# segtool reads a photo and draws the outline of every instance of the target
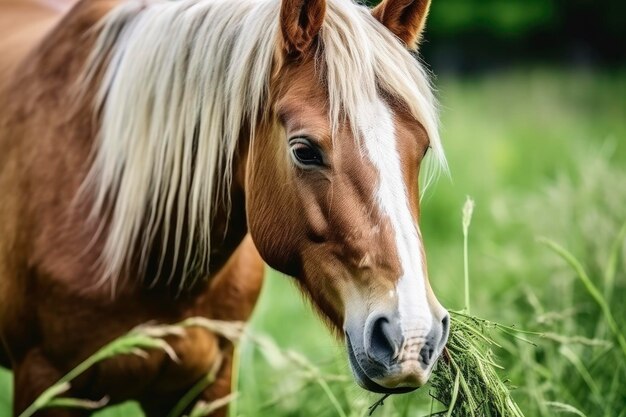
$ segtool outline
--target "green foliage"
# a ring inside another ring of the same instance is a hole
[[[449,0],[438,2],[433,2],[432,11],[429,17],[429,33],[435,36],[441,36],[452,37],[468,33],[483,32],[502,38],[506,38],[527,36],[533,31],[554,23],[557,17],[557,8],[555,1],[549,0],[480,0],[476,1],[460,0]]]
[[[626,13],[626,3],[618,0],[595,1],[591,0],[450,0],[440,1],[434,0],[431,5],[421,52],[428,57],[427,62],[436,67],[438,71],[462,68],[488,68],[496,64],[535,61],[574,64],[607,64],[621,67],[626,61],[626,50],[618,46],[626,34],[626,27],[623,23],[623,17]],[[379,0],[366,0],[368,6],[378,5]]]
[[[539,27],[555,22],[559,8],[554,0],[447,0],[445,1],[436,1],[432,3],[428,26],[429,35],[436,37],[441,36],[451,37],[474,32],[485,31],[495,35],[507,37],[525,35]],[[367,0],[366,4],[372,7],[380,2],[377,0]]]
[[[11,408],[11,401],[13,393],[12,384],[12,376],[10,372],[0,367],[0,415],[9,415]]]
[[[538,197],[519,202],[518,210],[537,218],[532,223],[532,236],[548,236],[529,248],[524,257],[533,262],[525,262],[510,250],[500,252],[506,256],[516,256],[515,273],[525,278],[517,287],[518,294],[509,293],[503,301],[515,307],[517,320],[545,332],[545,339],[532,351],[521,345],[508,346],[513,373],[518,373],[525,383],[522,389],[536,415],[551,415],[554,407],[562,411],[564,403],[587,416],[614,416],[626,408],[626,398],[623,394],[626,383],[626,361],[624,337],[626,333],[626,307],[623,302],[626,296],[626,260],[624,230],[626,195],[626,171],[607,165],[605,156],[591,154],[577,172],[568,176],[561,176]]]

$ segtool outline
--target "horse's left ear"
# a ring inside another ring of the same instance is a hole
[[[326,9],[326,0],[282,0],[280,15],[280,26],[284,43],[284,48],[286,53],[293,56],[301,56],[307,54],[310,50],[320,30],[324,20]]]
[[[431,1],[429,0],[384,0],[372,10],[372,15],[407,45],[408,49],[416,49],[421,34],[424,28]]]

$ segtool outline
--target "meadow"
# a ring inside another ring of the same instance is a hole
[[[626,100],[626,72],[529,68],[459,78],[443,76],[434,81],[441,101],[442,133],[451,171],[450,177],[442,176],[423,196],[421,226],[426,244],[431,284],[443,305],[452,310],[464,309],[461,209],[468,194],[477,202],[469,239],[469,265],[472,315],[541,334],[527,336],[530,342],[494,333],[502,347],[495,350],[503,379],[511,386],[515,399],[526,416],[574,415],[592,417],[626,417],[626,352],[618,343],[626,334]],[[245,342],[240,347],[238,386],[241,393],[231,407],[231,416],[364,416],[379,396],[364,392],[352,382],[343,345],[329,334],[288,278],[268,270],[265,286],[249,329],[262,344]],[[423,416],[446,409],[430,399],[428,385],[414,393],[389,398],[373,414],[380,417]],[[0,417],[10,413],[10,373],[0,369]],[[98,417],[142,415],[132,403],[97,412]],[[574,256],[569,263],[544,240],[556,243]]]

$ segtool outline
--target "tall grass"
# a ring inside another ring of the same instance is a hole
[[[510,346],[508,360],[525,383],[522,390],[527,409],[537,416],[553,416],[556,407],[559,412],[571,412],[589,417],[625,415],[626,401],[626,355],[624,338],[626,334],[626,248],[625,240],[626,202],[626,171],[606,163],[608,155],[596,152],[586,155],[584,164],[573,175],[561,175],[537,195],[523,201],[518,198],[514,216],[527,215],[532,218],[530,233],[519,240],[541,238],[524,253],[515,255],[512,248],[507,248],[504,255],[514,260],[510,266],[520,278],[517,294],[509,293],[503,301],[513,306],[518,320],[544,332],[547,337],[532,352],[522,346]],[[510,227],[509,232],[518,228]]]

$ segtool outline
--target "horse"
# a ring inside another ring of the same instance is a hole
[[[425,178],[447,166],[438,130],[437,108],[428,72],[415,56],[430,5],[430,0],[386,0],[372,9],[348,0],[88,0],[68,1],[0,0],[0,28],[0,203],[0,363],[14,372],[14,414],[19,414],[60,377],[106,343],[145,322],[172,323],[195,316],[228,321],[247,321],[261,289],[265,264],[292,278],[330,329],[344,343],[355,381],[368,391],[390,394],[408,392],[425,384],[448,338],[449,316],[430,288],[419,222],[420,170]],[[196,326],[166,338],[178,360],[156,350],[144,356],[117,356],[93,366],[73,382],[67,396],[97,400],[106,394],[113,403],[135,398],[148,416],[162,416],[223,357],[215,381],[195,399],[211,401],[229,394],[233,346],[226,338]],[[50,408],[37,415],[73,417],[86,414],[83,410]]]

